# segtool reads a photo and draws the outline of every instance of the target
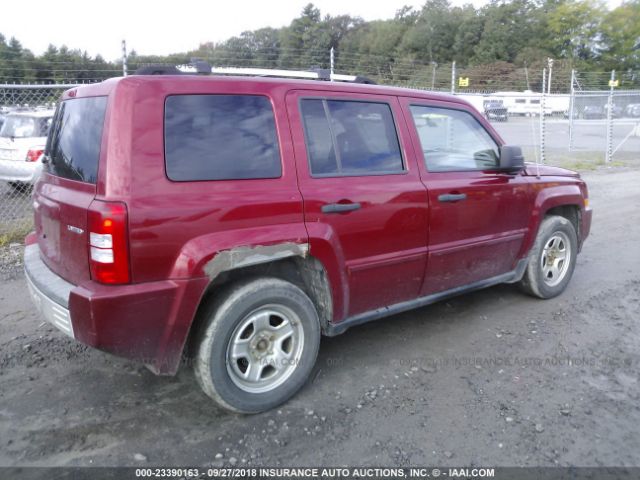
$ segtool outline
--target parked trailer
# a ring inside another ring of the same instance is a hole
[[[489,94],[462,94],[458,95],[466,100],[474,106],[477,110],[482,110],[484,102],[490,100],[501,100],[507,109],[510,116],[539,116],[543,94],[531,91],[518,92],[512,91],[506,91]],[[569,111],[570,101],[570,95],[566,94],[548,94],[545,99],[545,115],[563,114]]]

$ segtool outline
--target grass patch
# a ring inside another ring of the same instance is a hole
[[[0,224],[0,247],[4,247],[13,243],[18,243],[23,244],[26,235],[33,230],[33,226],[32,222],[17,222],[10,224]]]
[[[547,152],[547,164],[578,171],[593,171],[603,167],[612,168],[626,167],[631,166],[638,165],[638,161],[634,162],[630,159],[624,158],[615,159],[608,163],[606,162],[604,153],[600,152],[552,152]]]

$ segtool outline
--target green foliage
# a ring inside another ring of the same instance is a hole
[[[17,39],[12,38],[7,42],[0,34],[0,83],[21,82],[56,83],[79,82],[105,79],[116,75],[121,71],[121,67],[105,61],[101,56],[91,57],[85,52],[78,50],[71,50],[64,46],[58,48],[52,45],[41,55],[37,57],[31,52],[23,47]]]
[[[551,44],[552,50],[557,56],[568,59],[574,64],[580,62],[592,61],[598,59],[600,50],[599,39],[601,35],[601,23],[606,10],[602,4],[595,0],[584,0],[582,1],[568,1],[560,4],[548,14],[548,30],[554,40]]]
[[[437,62],[442,63],[451,59],[452,51],[460,21],[457,16],[452,15],[451,7],[448,0],[427,0],[415,22],[406,32],[399,47],[402,54],[425,63]]]
[[[541,12],[533,1],[527,0],[515,0],[503,3],[493,2],[483,8],[481,15],[484,20],[483,29],[479,41],[475,46],[472,62],[476,64],[487,63],[494,61],[514,62],[523,48],[537,46],[544,35],[541,18]]]
[[[140,55],[134,51],[129,54],[128,65],[130,73],[140,66],[159,63],[172,65],[188,63],[193,57],[203,59],[216,66],[250,66],[270,68],[329,68],[329,49],[335,48],[336,67],[339,72],[365,74],[381,81],[429,84],[445,89],[450,80],[445,66],[456,60],[460,73],[471,77],[475,88],[493,88],[492,79],[510,79],[514,88],[529,88],[540,83],[540,72],[549,57],[567,68],[579,68],[582,72],[616,69],[624,76],[624,85],[637,85],[639,81],[640,49],[640,0],[628,0],[609,12],[599,0],[494,0],[478,10],[472,5],[452,6],[449,0],[427,0],[419,10],[403,6],[392,19],[366,22],[357,17],[325,15],[310,2],[288,26],[277,29],[267,27],[243,33],[219,43],[205,43],[191,51],[161,56]],[[123,67],[119,61],[108,62],[100,56],[92,57],[84,51],[51,45],[44,53],[36,56],[14,38],[7,39],[0,34],[0,83],[23,82],[49,83],[94,81],[120,75]]]
[[[485,18],[483,14],[475,9],[472,5],[468,4],[461,8],[454,8],[453,13],[459,20],[458,28],[455,33],[453,47],[452,45],[453,54],[453,58],[462,65],[470,64],[474,56],[476,47],[482,36],[485,23]]]
[[[637,70],[640,65],[640,0],[632,0],[624,3],[606,15],[602,24],[602,39],[605,46],[602,55],[602,61],[607,68],[617,68],[621,70]]]

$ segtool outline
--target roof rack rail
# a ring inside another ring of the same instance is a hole
[[[140,67],[133,73],[136,75],[174,75],[183,73],[176,67],[171,65],[157,64],[153,64]]]
[[[368,78],[363,76],[345,75],[332,73],[327,69],[303,70],[269,69],[265,68],[229,67],[209,67],[206,62],[199,61],[195,61],[190,64],[177,66],[176,69],[182,73],[211,73],[219,75],[253,76],[266,77],[291,78],[345,82],[367,84],[375,84],[375,82]]]

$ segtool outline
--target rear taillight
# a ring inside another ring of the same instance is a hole
[[[45,151],[42,149],[30,149],[27,154],[26,157],[25,161],[28,162],[37,162],[43,153]]]
[[[92,279],[98,282],[106,284],[124,284],[130,281],[129,268],[127,214],[126,204],[119,202],[110,202],[94,200],[89,207],[88,216],[89,246],[90,269]]]

